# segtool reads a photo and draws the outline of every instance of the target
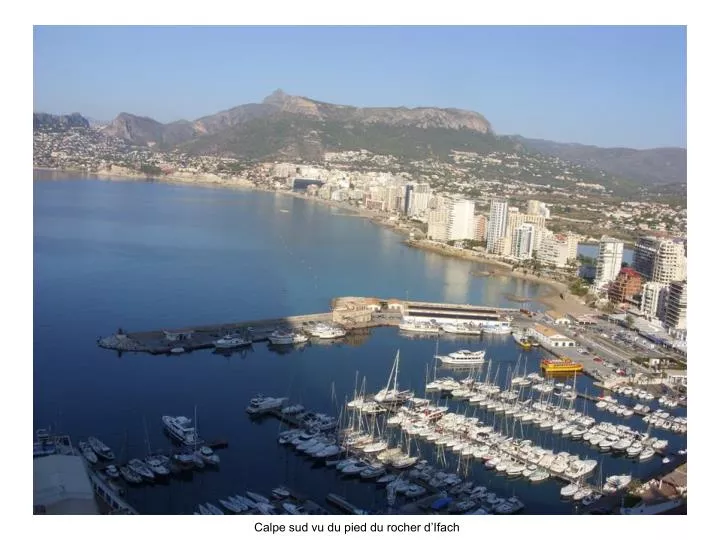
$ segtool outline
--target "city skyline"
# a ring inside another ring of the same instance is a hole
[[[596,145],[647,148],[686,145],[686,68],[684,27],[204,27],[34,27],[34,110],[53,113],[77,112],[101,120],[110,120],[123,111],[166,122],[196,118],[246,103],[258,102],[277,88],[321,101],[361,107],[386,106],[458,108],[479,112],[488,119],[496,133]],[[132,75],[117,77],[123,69]]]

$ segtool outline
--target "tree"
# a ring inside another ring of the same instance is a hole
[[[630,328],[633,328],[635,321],[634,317],[630,315],[626,315],[625,321],[626,325]]]

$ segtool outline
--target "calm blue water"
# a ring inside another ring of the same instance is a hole
[[[389,328],[379,329],[349,344],[313,345],[279,354],[258,343],[249,351],[227,357],[204,351],[173,357],[126,354],[121,356],[95,346],[96,337],[112,334],[119,326],[130,331],[328,311],[331,298],[346,294],[513,306],[505,294],[527,297],[544,293],[539,285],[511,278],[472,277],[470,273],[480,265],[405,247],[400,236],[358,217],[348,217],[322,205],[274,194],[178,186],[148,182],[103,181],[36,172],[34,191],[34,427],[52,426],[77,440],[96,434],[124,459],[146,455],[145,423],[152,449],[170,447],[162,432],[160,417],[165,414],[191,416],[197,406],[199,430],[206,439],[227,438],[230,448],[219,451],[223,463],[218,471],[195,473],[190,481],[172,480],[169,484],[128,489],[128,498],[142,513],[191,513],[196,505],[248,489],[265,492],[279,484],[290,485],[320,502],[332,490],[369,509],[379,509],[384,493],[372,484],[339,480],[334,470],[313,467],[311,463],[276,443],[279,427],[276,421],[251,422],[243,409],[257,392],[286,395],[312,409],[336,413],[345,397],[352,394],[356,381],[365,377],[368,390],[375,391],[385,384],[396,350],[401,350],[400,383],[421,393],[437,345],[441,353],[464,348],[486,348],[500,383],[506,380],[506,370],[536,370],[541,353],[534,350],[522,358],[512,339],[502,338],[487,341],[408,339]],[[517,493],[535,513],[570,513],[573,507],[560,501],[557,482],[534,486],[495,475],[476,465],[473,474],[500,494]],[[608,455],[603,458],[603,473],[640,472],[659,466],[659,459],[642,465]],[[524,432],[549,447],[593,455],[593,449],[546,433]],[[686,442],[665,432],[658,432],[680,449]],[[628,423],[642,430],[646,425],[635,417]],[[589,388],[590,381],[581,375],[577,387]],[[425,458],[436,458],[424,446]]]
[[[578,244],[578,254],[581,255],[594,258],[597,258],[599,248],[598,244]],[[632,247],[627,247],[627,243],[623,250],[623,257],[622,261],[632,265],[633,259],[634,251]]]

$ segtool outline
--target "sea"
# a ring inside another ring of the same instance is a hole
[[[194,419],[204,440],[225,439],[229,447],[219,450],[220,466],[162,483],[125,488],[126,499],[142,514],[192,514],[200,503],[211,502],[248,490],[268,494],[273,487],[284,485],[324,505],[327,494],[336,493],[372,513],[387,509],[385,491],[371,482],[341,478],[335,470],[314,463],[276,441],[283,428],[275,418],[253,420],[244,412],[249,400],[257,394],[284,396],[308,409],[337,416],[357,389],[375,392],[386,385],[395,356],[400,354],[398,385],[423,397],[426,379],[454,374],[435,365],[434,356],[462,349],[485,349],[490,360],[475,376],[504,384],[512,374],[538,371],[541,350],[521,351],[509,335],[490,339],[404,336],[396,328],[379,328],[343,341],[274,351],[262,342],[238,353],[222,355],[206,350],[180,355],[120,354],[97,347],[97,339],[121,329],[139,331],[231,322],[328,311],[334,296],[366,296],[518,307],[510,298],[543,296],[547,286],[511,277],[472,275],[486,266],[406,247],[400,234],[321,203],[275,193],[91,177],[74,174],[34,171],[34,429],[47,428],[78,441],[94,435],[113,448],[120,462],[156,451],[169,452],[173,446],[162,430],[162,415],[187,416]],[[458,470],[502,496],[516,495],[526,504],[526,514],[570,514],[578,508],[560,498],[561,483],[551,480],[537,486],[488,471],[479,463],[459,466],[457,456],[414,441],[411,450],[441,468]],[[663,467],[659,458],[643,463],[596,451],[584,443],[514,424],[462,402],[442,399],[451,410],[473,415],[517,437],[527,438],[557,452],[566,451],[599,461],[596,477],[625,473],[643,475]],[[601,420],[612,420],[645,432],[648,426],[636,416],[626,421],[596,409],[594,403],[578,399],[574,405]],[[670,440],[670,451],[686,447],[686,438],[660,430],[653,435]],[[591,380],[583,375],[567,381],[582,391],[598,393]],[[534,301],[525,307],[544,309]]]

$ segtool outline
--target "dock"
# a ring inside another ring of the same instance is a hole
[[[120,327],[115,334],[97,339],[99,347],[120,352],[133,352],[155,354],[180,354],[214,347],[215,341],[229,334],[243,335],[255,342],[266,341],[273,332],[280,328],[296,332],[302,332],[319,323],[331,323],[348,331],[348,338],[352,339],[353,333],[384,326],[398,326],[404,317],[428,317],[438,313],[450,315],[460,313],[476,317],[480,320],[490,318],[501,318],[520,313],[518,309],[406,300],[359,297],[340,297],[332,299],[329,312],[289,316],[266,319],[235,322],[169,329],[129,332]]]

